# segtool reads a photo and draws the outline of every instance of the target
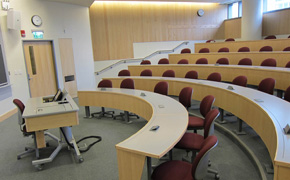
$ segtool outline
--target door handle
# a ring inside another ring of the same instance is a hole
[[[28,76],[28,80],[34,79],[32,77],[31,78],[29,73]]]

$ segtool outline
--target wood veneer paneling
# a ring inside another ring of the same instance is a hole
[[[263,16],[262,29],[262,34],[263,36],[272,35],[277,35],[290,34],[290,9],[283,9],[285,10],[280,10],[267,13],[266,12]]]

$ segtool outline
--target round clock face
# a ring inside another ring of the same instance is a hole
[[[37,26],[41,26],[42,24],[42,20],[40,16],[37,15],[33,15],[35,16],[32,16],[31,20],[33,25]]]
[[[197,12],[197,15],[201,17],[202,16],[204,15],[204,10],[203,9],[199,9]]]

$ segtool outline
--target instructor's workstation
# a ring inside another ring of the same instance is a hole
[[[216,179],[229,180],[290,180],[290,119],[289,115],[290,105],[290,0],[186,0],[182,1],[172,0],[103,1],[99,0],[4,0],[1,1],[0,20],[0,141],[1,180],[27,179],[118,180],[212,180]]]

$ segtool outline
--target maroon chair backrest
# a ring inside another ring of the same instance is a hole
[[[169,64],[169,60],[167,58],[163,58],[159,60],[158,63],[159,64]]]
[[[162,77],[175,77],[175,72],[172,70],[166,70],[162,75]]]
[[[134,80],[130,78],[129,78],[122,80],[122,81],[120,85],[120,88],[133,89],[135,89],[134,84]]]
[[[238,64],[239,65],[252,65],[252,60],[249,58],[244,58],[240,60]]]
[[[206,43],[217,42],[215,40],[209,39],[211,40],[207,40]]]
[[[241,86],[246,87],[247,85],[247,77],[245,76],[237,76],[237,77],[233,79],[232,84]]]
[[[209,53],[211,51],[207,48],[203,48],[199,50],[199,53]]]
[[[260,52],[265,51],[273,51],[273,48],[270,46],[265,46],[263,47],[259,50]]]
[[[183,49],[181,50],[181,54],[186,53],[191,53],[191,50],[188,48]]]
[[[209,158],[209,152],[217,146],[218,142],[218,140],[216,136],[208,136],[204,141],[201,146],[201,148],[197,155],[192,163],[192,165],[191,174],[193,178],[191,179],[204,179],[207,173]]]
[[[225,42],[231,41],[235,41],[235,39],[233,38],[228,38],[224,40],[226,41]]]
[[[221,74],[217,72],[213,72],[215,73],[211,73],[207,78],[207,80],[220,82],[221,80]]]
[[[196,63],[197,64],[208,64],[208,60],[205,58],[201,58],[197,60]]]
[[[221,58],[219,59],[218,59],[216,63],[220,64],[229,65],[229,61],[228,58]]]
[[[248,47],[243,47],[239,48],[238,52],[250,52],[250,48]]]
[[[269,94],[273,95],[274,88],[275,84],[275,79],[271,78],[266,78],[264,79],[259,83],[258,90]]]
[[[143,70],[140,74],[140,76],[152,76],[152,70],[148,69]]]
[[[213,109],[209,111],[206,115],[204,121],[205,121],[204,128],[204,138],[206,138],[211,135],[213,135],[214,131],[214,123],[213,123],[215,119],[219,116],[220,113],[218,109]]]
[[[205,117],[209,111],[210,111],[215,100],[215,97],[211,95],[206,95],[208,96],[205,96],[202,100],[200,104],[200,112],[203,117]]]
[[[184,105],[184,106],[187,110],[191,105],[191,100],[193,92],[193,88],[189,87],[185,87],[180,91],[179,96],[179,102]]]
[[[139,64],[144,65],[150,65],[152,63],[148,60],[144,60]]]
[[[285,48],[284,47],[283,51],[290,51],[290,46]]]
[[[284,94],[284,100],[286,100],[286,101],[290,102],[290,85],[286,90]]]
[[[261,64],[261,66],[267,66],[272,67],[276,67],[277,62],[276,61],[276,60],[272,58],[268,58],[268,59],[263,60]]]
[[[285,66],[286,68],[290,68],[290,62],[289,60]]]
[[[220,52],[229,52],[229,48],[225,47],[221,48],[217,51]]]
[[[276,39],[276,36],[274,35],[270,35],[268,36],[267,36],[263,39]]]
[[[112,81],[110,80],[105,79],[105,80],[100,81],[98,84],[98,88],[112,88]]]
[[[22,101],[18,99],[14,99],[13,102],[16,106],[18,109],[18,123],[19,125],[23,125],[25,123],[25,119],[23,118],[22,117],[23,111],[24,113],[25,106],[22,102]],[[23,131],[22,128],[21,130]]]
[[[168,95],[168,82],[164,81],[161,81],[157,83],[154,88],[154,92],[157,93],[164,95]]]
[[[125,69],[126,70],[121,70],[118,74],[118,76],[130,76],[130,71]]]
[[[198,79],[198,72],[193,70],[189,71],[188,71],[185,76],[185,78],[194,79]]]
[[[178,61],[178,64],[189,64],[188,60],[186,59],[182,59]]]

